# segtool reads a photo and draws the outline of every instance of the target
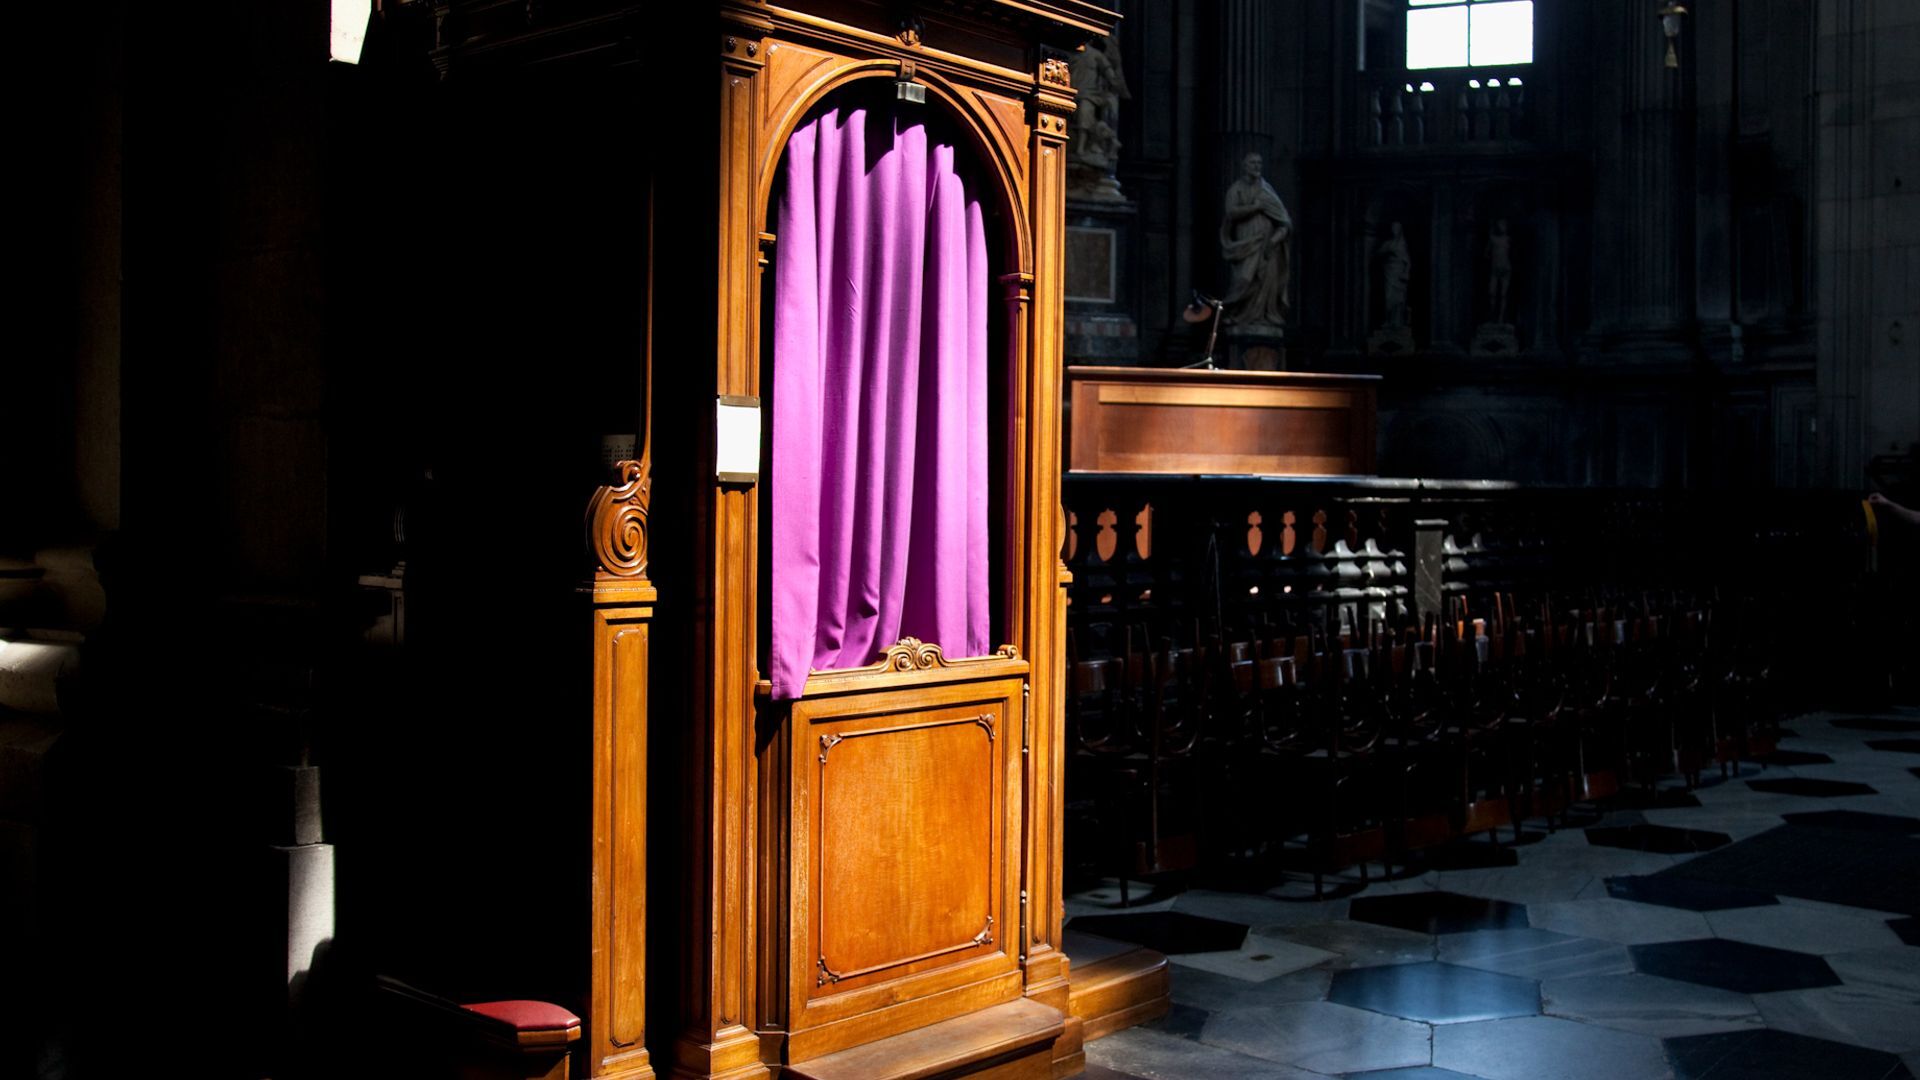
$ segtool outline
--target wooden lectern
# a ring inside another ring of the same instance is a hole
[[[1071,415],[1070,471],[1084,473],[1170,473],[1244,475],[1369,475],[1374,470],[1378,376],[1311,373],[1075,366],[1067,369]]]

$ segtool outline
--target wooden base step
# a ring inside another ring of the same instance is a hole
[[[1057,1009],[1023,998],[789,1066],[783,1075],[799,1080],[937,1080],[961,1076],[992,1080],[1051,1080],[1053,1043],[1063,1033],[1066,1019]]]
[[[1083,1022],[1083,1038],[1088,1041],[1163,1016],[1170,1010],[1170,968],[1166,957],[1154,950],[1128,944],[1116,949],[1087,935],[1068,934],[1069,957],[1073,957],[1069,1006],[1072,1015]],[[1074,953],[1087,958],[1083,963]]]

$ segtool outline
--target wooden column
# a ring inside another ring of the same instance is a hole
[[[757,488],[714,479],[714,428],[708,424],[696,448],[696,482],[708,486],[700,504],[696,545],[693,691],[689,699],[695,794],[688,805],[691,861],[687,868],[681,1020],[671,1073],[674,1077],[765,1077],[758,1037],[750,1026],[753,1007],[756,786],[753,738],[757,585]],[[760,238],[755,182],[761,154],[758,125],[766,37],[774,24],[756,13],[730,8],[723,13],[719,34],[717,176],[715,394],[758,399],[760,382],[758,353]],[[684,402],[686,408],[713,409],[713,402]]]
[[[650,483],[649,464],[644,460],[620,462],[621,484],[598,489],[588,509],[588,538],[598,566],[586,589],[592,609],[594,750],[593,776],[591,981],[585,1044],[589,1076],[641,1080],[654,1076],[645,1042],[647,756],[650,623],[657,594],[647,576],[647,518]]]
[[[1064,292],[1065,147],[1068,118],[1076,106],[1066,67],[1043,55],[1033,98],[1030,200],[1033,263],[1025,281],[1028,341],[1022,358],[1025,378],[1025,498],[1019,520],[1023,612],[1021,647],[1031,659],[1025,843],[1026,859],[1022,952],[1027,974],[1027,996],[1070,1014],[1069,963],[1059,944],[1064,912],[1061,884],[1064,807],[1064,586],[1060,554],[1064,536],[1064,516],[1060,502]],[[1069,1075],[1084,1061],[1079,1024],[1071,1019],[1055,1055],[1057,1073]]]

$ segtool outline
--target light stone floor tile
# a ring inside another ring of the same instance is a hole
[[[1331,983],[1333,964],[1316,966],[1257,983],[1193,967],[1175,967],[1170,971],[1173,1002],[1212,1012],[1261,1007],[1288,1003],[1324,1000]]]
[[[1712,930],[1701,913],[1610,898],[1529,905],[1529,922],[1534,927],[1578,937],[1593,938],[1628,945],[1712,937]]]
[[[1538,929],[1491,929],[1440,937],[1438,947],[1439,961],[1534,979],[1547,979],[1626,974],[1633,970],[1631,960],[1624,946],[1609,942],[1568,936]]]
[[[1826,958],[1828,964],[1847,985],[1862,992],[1878,994],[1906,1002],[1916,1010],[1915,1024],[1920,1027],[1920,948],[1902,945],[1896,947],[1864,950],[1831,955]]]
[[[1646,816],[1650,824],[1723,833],[1735,842],[1746,839],[1782,825],[1784,821],[1778,814],[1764,813],[1725,812],[1703,808],[1687,808],[1649,811]]]
[[[1755,1002],[1770,1028],[1896,1053],[1920,1051],[1920,1004],[1876,993],[1860,987],[1844,986],[1753,995]]]
[[[1249,934],[1239,950],[1178,954],[1168,957],[1173,964],[1229,976],[1251,982],[1260,982],[1278,977],[1337,958],[1332,952],[1276,938],[1259,937]]]
[[[1319,1080],[1318,1075],[1275,1062],[1255,1058],[1181,1038],[1135,1028],[1118,1032],[1086,1044],[1087,1062],[1149,1080]]]
[[[1207,1044],[1328,1074],[1336,1074],[1425,1065],[1431,1061],[1432,1030],[1429,1025],[1326,1002],[1281,1005],[1271,1009],[1241,1010],[1217,1014],[1208,1021],[1199,1038]]]
[[[1434,936],[1419,932],[1369,923],[1340,920],[1299,926],[1258,928],[1254,933],[1264,941],[1269,936],[1336,954],[1339,959],[1328,966],[1335,969],[1388,965],[1429,961],[1435,958],[1436,948]]]
[[[1884,946],[1901,945],[1901,941],[1883,919],[1850,915],[1785,903],[1776,905],[1705,912],[1707,922],[1717,937],[1823,955]]]
[[[1436,1029],[1434,1040],[1434,1065],[1490,1080],[1651,1080],[1672,1076],[1660,1043],[1654,1038],[1558,1018],[1543,1016],[1448,1025]]]
[[[1522,856],[1522,867],[1536,871],[1584,872],[1599,877],[1655,874],[1674,865],[1676,860],[1669,855],[1587,844],[1582,836],[1583,849],[1565,848],[1537,852],[1527,851]]]
[[[1181,894],[1174,903],[1173,910],[1210,918],[1243,924],[1251,927],[1281,923],[1305,923],[1346,917],[1348,900],[1314,902],[1275,899],[1265,895],[1204,890],[1194,890]]]
[[[1524,863],[1519,867],[1441,872],[1438,888],[1446,891],[1516,903],[1529,903],[1574,899],[1595,880],[1594,873],[1585,869],[1543,869]]]
[[[1556,1016],[1661,1038],[1744,1030],[1764,1026],[1759,1012],[1749,995],[1642,974],[1627,974],[1553,980],[1542,982],[1543,1012]]]

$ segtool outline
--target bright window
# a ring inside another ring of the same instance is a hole
[[[1408,0],[1406,66],[1415,69],[1521,65],[1533,62],[1533,0]]]

